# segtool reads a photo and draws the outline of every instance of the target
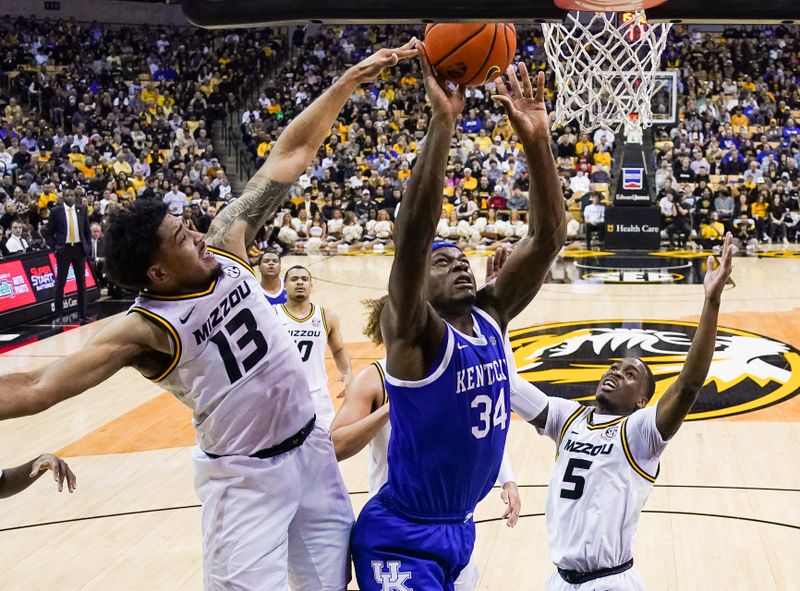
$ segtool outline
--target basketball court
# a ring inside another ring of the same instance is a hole
[[[709,381],[691,418],[665,453],[661,472],[642,516],[634,553],[649,590],[793,590],[800,578],[796,549],[800,541],[800,476],[795,468],[800,449],[800,367],[800,321],[796,296],[800,286],[789,251],[774,251],[784,256],[735,258],[732,280],[723,299],[718,345]],[[0,440],[7,463],[19,463],[47,450],[65,456],[79,479],[76,494],[56,493],[46,476],[25,493],[0,502],[0,534],[5,551],[0,558],[4,589],[141,590],[193,590],[201,587],[200,509],[192,485],[190,451],[193,439],[190,412],[166,392],[127,369],[99,387],[36,416],[0,423]],[[583,278],[580,252],[559,259],[552,278],[529,307],[512,324],[512,342],[520,372],[551,394],[581,399],[593,393],[594,368],[628,347],[649,350],[660,393],[676,372],[670,368],[682,349],[681,334],[689,335],[702,306],[702,284],[640,280],[634,284]],[[499,520],[503,507],[496,489],[478,506],[476,553],[481,574],[479,590],[521,590],[541,588],[553,568],[547,557],[544,504],[555,446],[517,419],[511,424],[508,448],[522,496],[522,518],[513,530]],[[384,295],[392,258],[388,256],[285,257],[284,268],[296,262],[309,265],[315,281],[313,301],[338,311],[355,372],[384,355],[360,334],[365,318],[359,300]],[[106,323],[107,319],[8,350],[0,356],[0,372],[26,369],[57,360],[80,347]],[[356,513],[366,501],[367,459],[366,451],[340,464]],[[471,258],[476,276],[483,277],[485,258]],[[585,340],[581,347],[563,347],[568,338]],[[332,395],[340,391],[341,383],[330,381]],[[628,273],[634,273],[631,259],[624,260]],[[331,358],[328,375],[337,375]],[[618,342],[602,337],[613,332]],[[639,268],[639,277],[652,274]]]

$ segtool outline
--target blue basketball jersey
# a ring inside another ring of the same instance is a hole
[[[392,432],[388,448],[389,477],[387,487],[393,504],[401,512],[420,519],[463,520],[469,518],[478,502],[490,491],[498,475],[510,419],[508,370],[502,335],[495,321],[482,310],[475,308],[472,315],[474,337],[467,336],[448,325],[439,358],[425,379],[417,381],[404,381],[385,375]]]
[[[270,305],[276,305],[285,304],[287,301],[287,293],[284,284],[283,279],[281,279],[279,291],[272,293],[265,291],[265,296]]]

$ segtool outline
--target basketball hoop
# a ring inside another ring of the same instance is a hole
[[[651,99],[655,91],[654,81],[671,25],[667,23],[647,23],[644,9],[623,13],[601,12],[569,12],[563,23],[546,23],[542,25],[549,64],[555,72],[557,88],[554,128],[575,121],[584,134],[599,128],[604,128],[616,132],[622,127],[629,142],[642,143],[642,130],[652,125]]]

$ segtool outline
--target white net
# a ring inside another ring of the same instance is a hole
[[[671,25],[667,23],[647,23],[643,10],[626,14],[625,20],[619,13],[592,13],[570,12],[564,22],[543,24],[546,52],[556,77],[557,95],[554,128],[574,121],[585,134],[602,126],[615,132],[623,125],[628,141],[641,142],[642,130],[652,124],[651,100],[654,90],[654,77],[658,70]]]

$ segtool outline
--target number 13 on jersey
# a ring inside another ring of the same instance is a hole
[[[474,437],[478,439],[485,438],[493,427],[498,427],[501,429],[506,429],[508,422],[508,414],[506,410],[505,399],[505,392],[503,387],[500,392],[496,404],[493,404],[492,398],[485,394],[478,394],[472,401],[470,405],[472,409],[478,409],[479,412],[477,425],[473,425],[471,431]]]

